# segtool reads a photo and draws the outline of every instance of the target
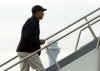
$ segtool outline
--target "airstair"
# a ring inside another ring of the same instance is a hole
[[[14,67],[24,61],[25,59],[30,58],[30,57],[38,52],[49,48],[49,46],[57,42],[73,33],[77,31],[79,31],[78,37],[76,41],[77,41],[76,44],[75,48],[74,46],[73,48],[75,49],[73,53],[69,54],[70,55],[64,54],[66,55],[67,55],[67,56],[62,59],[61,60],[56,62],[52,65],[47,68],[46,67],[46,71],[100,71],[100,61],[99,42],[100,38],[96,36],[98,35],[95,34],[94,28],[93,30],[92,26],[99,23],[100,21],[100,8],[97,8],[97,9],[91,12],[77,20],[71,24],[63,28],[57,32],[50,36],[46,38],[47,41],[63,32],[64,31],[74,26],[75,25],[79,24],[79,26],[75,27],[76,28],[70,30],[67,32],[66,32],[58,38],[52,42],[44,46],[42,46],[44,47],[40,49],[35,52],[32,53],[24,58],[20,61],[19,61],[4,69],[4,71],[9,71]],[[84,29],[85,30],[88,29],[90,31],[92,36],[93,36],[93,40],[90,41],[84,45],[79,48],[78,49],[78,45],[80,41],[80,38],[83,31],[84,33]],[[17,58],[19,57],[17,55],[13,57],[7,61],[3,62],[5,63],[0,64],[0,68],[4,67],[4,66],[12,61]],[[83,22],[81,21],[85,21],[84,23],[80,24],[80,22]]]

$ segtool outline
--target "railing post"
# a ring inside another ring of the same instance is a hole
[[[100,40],[98,38],[96,48],[100,48],[99,47]]]
[[[96,40],[97,38],[93,30],[92,29],[90,24],[88,23],[88,27],[91,33]],[[85,21],[88,22],[88,20],[86,16]]]
[[[75,48],[75,51],[77,51],[77,49],[79,41],[81,34],[82,31],[80,31],[79,34],[77,41]]]

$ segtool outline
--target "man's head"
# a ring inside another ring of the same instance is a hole
[[[44,15],[44,11],[46,11],[46,9],[39,5],[35,5],[32,9],[32,15],[33,15],[39,19],[42,19]]]

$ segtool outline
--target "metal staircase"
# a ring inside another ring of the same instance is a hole
[[[78,50],[66,57],[60,61],[58,63],[60,67],[60,69],[64,67],[76,60],[81,57],[88,53],[94,49],[98,48],[97,49],[99,48],[99,43],[98,45],[99,41],[100,40],[94,40],[92,41],[86,45],[82,47]],[[48,71],[60,71],[62,70],[58,70],[57,66],[56,65],[55,63],[54,65],[53,65],[45,70]]]
[[[47,68],[46,71],[60,71],[60,69],[64,67],[64,66],[69,64],[75,60],[76,60],[90,51],[96,48],[97,47],[99,47],[99,40],[95,34],[92,28],[90,27],[100,21],[100,15],[98,15],[88,20],[88,17],[100,11],[100,8],[97,8],[97,9],[82,17],[76,21],[66,27],[62,29],[50,36],[45,39],[48,40],[49,40],[53,37],[64,31],[69,28],[75,25],[84,20],[87,22],[85,23],[84,23],[81,25],[72,30],[67,33],[66,33],[62,36],[61,36],[57,39],[51,43],[46,45],[42,48],[38,50],[37,51],[32,53],[24,58],[20,61],[19,61],[5,69],[4,71],[8,71],[12,68],[24,61],[25,59],[30,58],[30,57],[38,52],[43,50],[49,48],[49,46],[60,40],[74,32],[80,29],[81,29],[79,33],[79,35],[76,43],[76,47],[73,48],[75,48],[75,52],[74,52],[70,55],[66,57],[60,61],[55,63],[54,65]],[[78,44],[80,39],[81,33],[82,31],[86,29],[87,27],[93,36],[94,38],[94,40],[93,40],[78,50],[77,49]],[[5,62],[0,65],[0,68],[3,67],[3,66],[17,58],[19,56],[16,56],[14,57],[9,60]]]

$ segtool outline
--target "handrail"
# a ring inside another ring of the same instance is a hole
[[[84,27],[84,28],[80,30],[79,34],[76,45],[75,50],[77,50],[78,45],[81,34],[81,32],[88,28],[88,26]],[[89,25],[91,25],[91,26],[100,21],[100,20],[96,20],[96,21]]]
[[[82,20],[87,17],[100,10],[100,8],[98,8],[93,11],[82,17],[71,24],[62,29],[50,36],[45,39],[47,39],[51,38],[61,32],[65,30],[74,25]]]
[[[85,26],[86,25],[99,17],[100,17],[100,15],[99,15],[95,17],[89,21],[82,25],[73,30],[61,37],[54,41],[42,48],[37,50],[34,52],[25,57],[21,60],[12,65],[4,70],[5,71],[7,71],[15,66],[20,63],[24,61],[24,60],[29,58],[40,51],[46,48],[49,48],[47,47],[54,43],[60,40],[66,36],[67,36],[72,33]]]
[[[73,23],[62,29],[50,36],[45,39],[47,40],[53,37],[59,33],[65,30],[74,25],[82,20],[87,17],[100,10],[100,8],[98,8],[96,9],[84,16],[77,20]],[[14,59],[14,57],[5,62],[0,65],[0,67],[4,66],[5,65],[16,58],[17,58],[17,54]]]
[[[5,65],[11,61],[17,58],[18,56],[17,55],[12,58],[1,64],[0,67],[4,66]]]

